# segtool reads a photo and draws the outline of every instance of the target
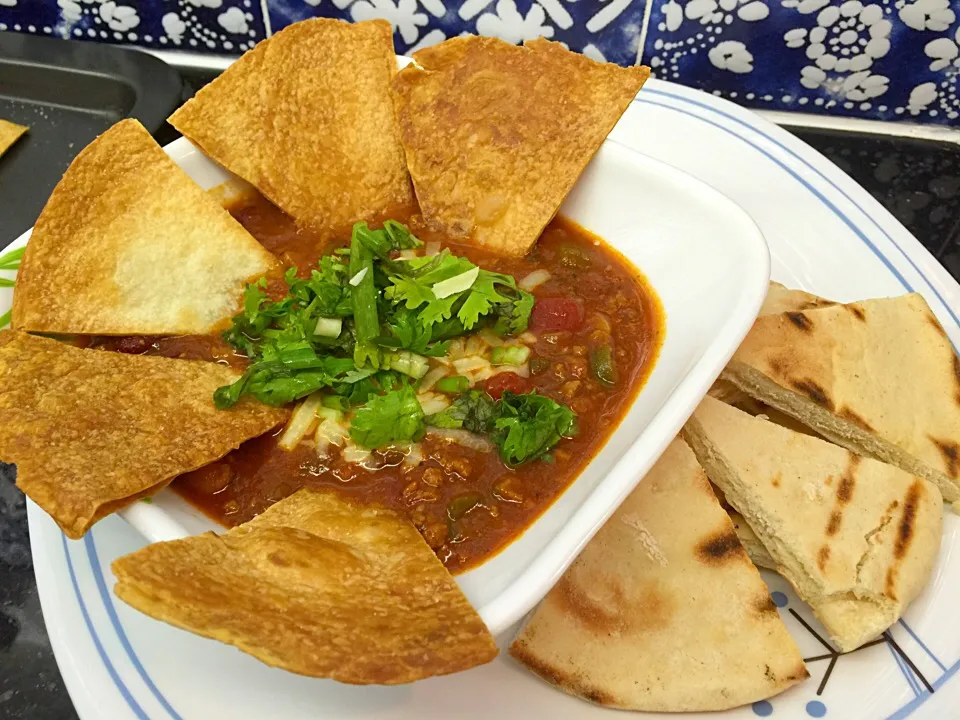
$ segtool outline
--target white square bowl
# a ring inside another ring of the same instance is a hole
[[[493,633],[501,633],[528,612],[546,593],[586,543],[637,484],[681,428],[748,331],[765,296],[769,277],[769,252],[759,229],[745,212],[714,189],[677,170],[608,140],[596,155],[559,211],[606,240],[641,270],[660,297],[666,318],[665,340],[652,374],[607,444],[562,495],[522,535],[484,564],[456,578]],[[120,513],[150,541],[170,540],[219,528],[168,488],[157,495],[150,504],[138,502]],[[166,151],[200,185],[207,188],[240,183],[182,138],[167,146]]]

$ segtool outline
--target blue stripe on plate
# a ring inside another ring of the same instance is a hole
[[[908,685],[916,697],[920,694],[920,686],[912,671],[906,664],[894,648],[888,642],[884,642],[905,679]]]
[[[937,657],[920,639],[916,634],[903,619],[899,619],[899,623],[922,649],[939,667],[942,671],[946,671],[947,669],[941,661]]]
[[[717,128],[753,148],[786,172],[824,204],[866,245],[908,292],[914,290],[890,261],[869,239],[859,227],[828,199],[795,171],[756,143],[718,123],[677,107],[641,97],[634,101],[649,104],[683,114]],[[730,114],[701,102],[660,90],[648,89],[643,95],[657,95],[690,104],[709,112],[726,118],[758,134],[790,155],[825,181],[870,220],[897,249],[914,269],[925,281],[929,289],[946,309],[959,328],[960,319],[916,264],[877,222],[828,177],[802,157],[765,132]],[[147,675],[130,644],[112,606],[95,550],[90,554],[91,565],[104,605],[124,648],[143,679],[154,694],[174,718],[179,718]],[[138,717],[146,717],[116,673],[105,654],[85,608],[71,565],[70,570],[74,589],[89,631],[111,677]],[[924,692],[891,716],[888,720],[903,720],[929,697],[929,693]],[[959,661],[932,684],[936,690],[960,669]],[[66,540],[64,536],[64,547],[66,552]]]
[[[96,569],[94,575],[99,593],[110,620],[128,657],[139,675],[158,701],[174,720],[182,720],[150,678],[131,645],[117,614],[105,581],[101,568],[94,540],[93,531],[89,531],[84,538],[84,542],[91,567]]]
[[[106,653],[94,628],[79,588],[66,536],[62,534],[62,539],[64,552],[72,585],[76,595],[83,618],[91,637],[108,673],[119,691],[135,715],[142,720],[151,720],[144,712],[120,678]]]
[[[811,170],[848,201],[879,230],[909,264],[924,280],[930,290],[944,307],[955,323],[960,327],[960,318],[942,296],[914,261],[871,214],[867,213],[849,194],[821,171],[791,149],[764,131],[731,114],[709,106],[699,101],[665,91],[650,89],[649,93],[667,97],[690,104],[724,117],[755,132],[780,148]],[[896,277],[902,281],[898,272],[892,269],[885,256],[867,240],[863,238],[872,251],[890,267]],[[740,138],[762,151],[759,147],[744,138]],[[808,184],[791,172],[803,184],[809,188]],[[826,203],[839,215],[843,217],[830,203]],[[909,290],[909,284],[904,284]]]

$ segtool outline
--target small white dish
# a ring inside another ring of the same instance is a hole
[[[660,297],[666,318],[666,333],[660,356],[645,386],[610,439],[570,487],[516,541],[478,567],[456,578],[493,633],[504,631],[531,609],[546,593],[586,543],[654,463],[699,402],[747,332],[765,296],[769,275],[769,252],[759,229],[746,213],[710,186],[664,164],[608,139],[591,162],[559,211],[606,240],[641,270]],[[175,539],[220,528],[168,488],[147,503],[138,502],[119,513],[151,542]],[[183,137],[167,146],[166,151],[199,184],[206,189],[239,183]],[[26,235],[11,246],[23,244]]]

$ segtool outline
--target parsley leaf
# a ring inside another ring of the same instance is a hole
[[[504,392],[498,404],[498,416],[493,425],[494,429],[492,439],[499,446],[501,458],[509,465],[515,466],[548,453],[563,437],[574,437],[577,433],[576,414],[567,406],[559,404],[547,397],[534,392],[523,394]]]
[[[391,391],[384,395],[375,395],[357,410],[350,427],[351,438],[359,445],[370,448],[379,448],[394,442],[403,442],[418,441],[424,434],[424,414],[411,385],[404,385],[399,389]]]
[[[460,428],[488,436],[496,444],[505,463],[516,466],[537,458],[542,458],[563,438],[574,437],[577,433],[576,414],[568,407],[535,392],[520,394],[505,392],[500,400],[496,402],[487,392],[471,390],[458,396],[449,407],[426,418],[426,425],[443,428]]]
[[[480,434],[488,434],[491,421],[495,419],[497,412],[497,404],[491,396],[484,391],[476,390],[470,390],[457,396],[451,405],[439,412],[426,417],[426,423],[434,427],[445,428],[465,429]]]

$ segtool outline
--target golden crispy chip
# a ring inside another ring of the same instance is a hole
[[[216,460],[246,440],[262,434],[284,420],[288,413],[247,400],[227,411],[216,410],[212,398],[215,389],[238,378],[237,372],[215,363],[129,355],[97,350],[84,350],[48,339],[8,330],[0,333],[0,460],[17,464],[17,486],[54,518],[68,536],[78,539],[98,520],[140,498],[161,490],[176,476]]]
[[[245,281],[270,269],[276,260],[215,201],[177,167],[136,120],[123,120],[98,138],[77,156],[47,202],[27,246],[14,294],[12,324],[15,328],[46,333],[122,335],[175,334],[205,334],[237,311]]]
[[[566,692],[605,705],[627,709],[661,712],[716,711],[774,696],[808,676],[802,658],[772,602],[767,587],[740,544],[728,516],[720,506],[691,450],[679,439],[674,441],[640,484],[601,529],[537,609],[510,648],[511,654],[540,676]]]
[[[24,134],[28,131],[28,127],[19,125],[2,119],[0,119],[0,157]]]
[[[528,251],[648,76],[649,68],[598,63],[541,38],[518,47],[496,39],[471,36],[455,38],[413,54],[416,63],[401,71],[394,82],[397,93],[401,138],[421,209],[432,228],[456,236],[472,236],[474,241],[503,254],[521,256]]]
[[[397,71],[390,23],[380,20],[350,24],[320,17],[294,24],[257,45],[170,117],[168,121],[216,161],[258,188],[262,194],[301,223],[321,230],[336,228],[376,215],[391,205],[412,202],[413,196],[396,125],[390,84]]]
[[[220,536],[210,533],[188,539],[151,545],[113,562],[118,597],[144,613],[184,629],[234,646],[267,664],[305,675],[330,678],[351,684],[397,684],[464,670],[490,661],[498,653],[492,636],[454,581],[413,526],[391,510],[359,507],[333,494],[306,489],[278,503],[257,518]]]

